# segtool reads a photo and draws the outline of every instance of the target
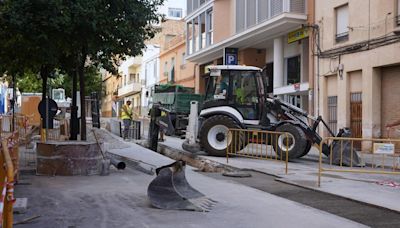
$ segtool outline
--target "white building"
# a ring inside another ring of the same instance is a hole
[[[163,25],[154,25],[156,26],[160,26],[161,32],[153,39],[147,42],[144,50],[142,56],[138,57],[130,57],[125,61],[123,62],[119,68],[119,73],[122,77],[121,84],[118,89],[118,107],[127,100],[131,100],[135,111],[142,116],[147,115],[149,107],[152,101],[151,94],[152,89],[160,80],[160,66],[159,55],[161,50],[161,46],[167,41],[171,39],[179,33],[180,29],[173,26],[164,27]],[[179,21],[183,19],[186,14],[186,1],[169,0],[165,1],[163,6],[159,7],[158,12],[165,15],[165,19],[168,21],[175,20]]]

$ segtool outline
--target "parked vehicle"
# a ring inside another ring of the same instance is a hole
[[[166,133],[169,135],[182,135],[186,129],[188,122],[188,116],[190,112],[190,101],[202,101],[202,96],[194,93],[194,88],[191,88],[178,85],[172,85],[166,84],[164,85],[156,85],[154,89],[153,102],[155,104],[159,104],[165,111],[163,117],[164,121],[170,123]]]

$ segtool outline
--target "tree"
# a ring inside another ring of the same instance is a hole
[[[127,56],[135,56],[140,55],[145,47],[145,40],[153,38],[157,30],[153,25],[159,23],[163,17],[157,13],[157,9],[165,0],[72,0],[68,1],[60,0],[4,0],[0,5],[0,60],[0,68],[4,73],[21,75],[28,70],[34,73],[39,72],[41,76],[43,94],[46,94],[47,79],[57,68],[72,77],[73,103],[71,118],[71,138],[75,140],[76,108],[75,110],[76,99],[75,94],[78,77],[80,82],[81,102],[83,107],[85,104],[85,81],[89,78],[85,77],[85,69],[91,66],[101,67],[116,74],[118,63]],[[85,109],[81,109],[81,139],[86,140],[86,128]]]
[[[60,54],[58,41],[62,39],[62,29],[68,18],[63,15],[63,6],[61,0],[39,0],[35,1],[25,0],[20,0],[16,1],[10,0],[4,0],[0,6],[0,56],[1,60],[0,67],[1,72],[14,76],[18,75],[21,76],[26,72],[39,72],[43,81],[42,86],[42,98],[46,97],[46,89],[47,79],[58,65],[58,61]]]
[[[116,73],[116,67],[121,59],[127,56],[135,56],[140,55],[145,47],[145,40],[153,38],[157,31],[153,25],[159,23],[163,16],[156,13],[157,7],[161,5],[164,0],[116,0],[112,1],[92,0],[76,0],[66,2],[70,13],[71,23],[64,29],[69,32],[69,39],[71,43],[71,48],[70,53],[74,53],[76,57],[76,72],[79,76],[81,99],[81,104],[84,105],[84,99],[85,89],[84,82],[86,78],[84,72],[85,64],[95,65],[100,66],[111,72]],[[81,108],[81,138],[86,139],[85,110]]]

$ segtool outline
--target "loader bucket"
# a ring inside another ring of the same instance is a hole
[[[324,145],[323,152],[329,159],[334,165],[347,166],[359,166],[361,165],[360,158],[352,145],[350,140],[333,140],[333,141],[330,146]],[[337,137],[351,137],[351,133],[349,129],[341,129]]]
[[[207,197],[192,187],[187,181],[185,175],[185,162],[181,161],[177,161],[169,165],[161,167],[156,170],[157,176],[150,184],[147,191],[148,197],[152,205],[157,208],[164,209],[186,210],[206,212],[210,211],[217,202]]]

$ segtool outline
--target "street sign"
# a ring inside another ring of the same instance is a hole
[[[225,48],[224,51],[224,64],[227,65],[238,65],[238,48]]]
[[[307,28],[303,28],[296,30],[289,33],[288,34],[288,42],[289,44],[299,40],[301,40],[308,37],[309,36]]]
[[[389,154],[393,155],[395,150],[395,148],[394,144],[390,143],[374,143],[373,146],[373,150],[374,154]]]

